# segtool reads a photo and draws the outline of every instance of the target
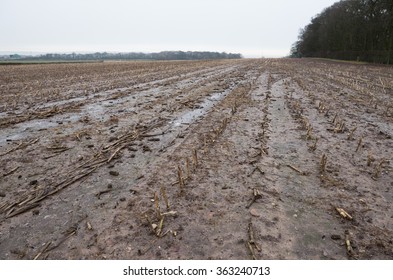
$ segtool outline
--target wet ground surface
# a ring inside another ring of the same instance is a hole
[[[116,62],[87,64],[0,66],[0,259],[393,259],[393,163],[393,69],[388,67],[314,60],[248,60],[179,62]]]

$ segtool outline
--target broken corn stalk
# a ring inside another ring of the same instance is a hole
[[[183,172],[181,167],[179,164],[178,169],[178,180],[180,188],[181,193],[182,192],[184,188],[184,183]]]
[[[196,168],[198,164],[198,160],[197,151],[196,149],[193,149],[192,158],[194,170]]]
[[[346,212],[343,208],[336,208],[337,212],[344,218],[349,219],[347,220],[351,220],[353,219],[351,215]]]
[[[363,138],[361,137],[358,142],[357,149],[356,147],[356,151],[357,153],[360,148],[362,144]]]
[[[166,205],[167,210],[171,209],[170,208],[170,206],[166,192],[166,189],[163,187],[160,188],[160,189],[162,197],[163,197]]]
[[[321,158],[320,166],[321,172],[322,173],[324,173],[326,169],[327,159],[326,155],[324,153]]]
[[[159,237],[160,237],[160,236],[162,232],[164,220],[164,216],[163,216],[160,221],[158,226],[156,230],[156,236]]]

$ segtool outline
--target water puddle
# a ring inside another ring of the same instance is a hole
[[[231,89],[222,92],[216,93],[208,97],[195,109],[191,111],[188,111],[178,117],[174,120],[169,123],[174,127],[177,127],[182,125],[183,124],[187,124],[187,125],[192,123],[199,118],[204,115],[215,105],[220,101],[224,99],[231,91]]]
[[[35,132],[58,126],[58,123],[51,121],[47,119],[36,119],[33,120],[17,124],[12,128],[7,128],[0,131],[0,145],[4,145],[7,141],[15,141],[22,140],[32,135],[32,132]]]

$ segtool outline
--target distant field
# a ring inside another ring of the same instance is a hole
[[[30,65],[9,65],[0,69],[0,259],[393,259],[393,99],[393,68],[375,65],[344,63],[315,59],[240,59],[242,60],[78,63],[35,62]]]
[[[0,66],[3,65],[15,65],[34,64],[57,64],[76,63],[98,63],[105,62],[102,60],[79,60],[81,61],[75,60],[76,61],[68,60],[52,60],[54,61],[46,60],[12,60],[14,61],[5,60],[1,61],[0,59]]]

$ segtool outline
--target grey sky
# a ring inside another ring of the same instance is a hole
[[[297,39],[299,29],[307,25],[312,17],[338,0],[335,0],[197,0],[58,0],[0,0],[0,52],[10,51],[17,52],[92,52],[96,51],[119,52],[129,52],[133,51],[152,52],[166,50],[194,50],[221,51],[241,53],[248,57],[262,57],[283,56],[288,54],[292,43]]]

